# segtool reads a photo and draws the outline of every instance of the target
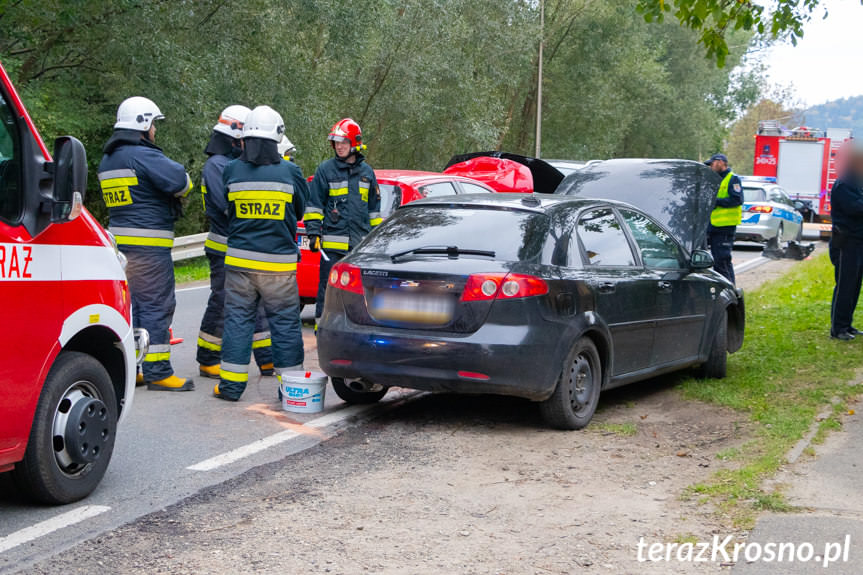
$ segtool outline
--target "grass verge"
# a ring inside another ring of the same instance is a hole
[[[715,503],[719,511],[737,527],[751,528],[758,510],[788,510],[789,506],[780,494],[764,492],[761,488],[762,481],[777,471],[789,449],[807,432],[819,411],[835,397],[840,400],[834,407],[834,414],[845,412],[847,403],[857,395],[859,389],[849,385],[863,361],[863,341],[841,342],[829,338],[830,305],[833,285],[833,271],[826,254],[797,265],[785,276],[746,295],[747,317],[745,345],[742,350],[729,358],[728,375],[726,379],[702,381],[689,378],[681,384],[685,397],[730,407],[746,413],[755,426],[755,437],[740,448],[722,455],[739,463],[736,469],[718,471],[708,481],[691,486],[684,495]],[[839,419],[822,422],[820,435],[838,426]]]
[[[175,281],[177,284],[209,279],[209,266],[207,258],[203,256],[179,261],[174,263]]]

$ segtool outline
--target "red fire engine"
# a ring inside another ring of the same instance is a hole
[[[830,222],[830,190],[837,177],[842,159],[843,145],[851,139],[851,131],[846,129],[829,129],[825,131],[804,127],[786,130],[775,121],[760,122],[756,137],[753,176],[772,178],[793,198],[809,202],[812,208],[813,218],[823,222]]]
[[[141,357],[146,350],[146,333],[132,330],[129,296],[122,259],[111,237],[82,206],[87,178],[86,154],[82,143],[68,136],[57,139],[52,158],[7,75],[0,64],[0,305],[3,311],[3,326],[0,332],[0,472],[11,471],[18,486],[36,500],[49,503],[67,503],[85,497],[98,485],[112,456],[117,423],[129,412],[135,387],[137,335]]]

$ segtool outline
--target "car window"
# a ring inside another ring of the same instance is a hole
[[[383,184],[379,184],[380,198],[380,208],[381,216],[384,218],[388,217],[401,203],[401,199],[402,195],[401,190],[398,186]]]
[[[620,210],[621,215],[629,228],[638,247],[644,265],[649,268],[660,269],[681,269],[685,267],[685,260],[683,252],[677,242],[655,222],[641,214],[626,210]]]
[[[19,157],[20,155],[18,134],[14,119],[14,115],[1,93],[0,95],[0,218],[11,223],[15,223],[20,219],[22,207],[22,197],[20,181]]]
[[[461,193],[469,194],[478,193],[491,193],[489,190],[481,186],[471,183],[459,181],[459,185],[461,188]]]
[[[583,254],[587,265],[596,266],[604,266],[623,267],[635,265],[635,260],[628,241],[619,221],[610,207],[587,212],[579,219],[577,235],[583,249]]]
[[[427,198],[451,195],[457,194],[453,186],[450,182],[437,182],[421,187],[420,190],[424,197],[429,197]]]
[[[761,188],[750,188],[744,187],[743,191],[744,193],[744,202],[750,203],[755,202],[762,202],[766,201],[766,195],[765,191]]]
[[[537,260],[548,232],[548,217],[544,214],[531,211],[506,209],[453,207],[437,205],[418,205],[410,203],[397,210],[370,234],[352,253],[390,256],[418,248],[454,246],[466,250],[494,251],[494,259],[501,261],[533,261]],[[476,258],[488,260],[485,256],[463,255],[459,258]]]

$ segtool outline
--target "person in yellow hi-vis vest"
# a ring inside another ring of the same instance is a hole
[[[722,178],[717,194],[716,204],[711,214],[711,220],[708,235],[708,240],[714,261],[714,269],[735,284],[735,277],[732,262],[732,253],[737,225],[741,224],[742,218],[743,193],[741,181],[730,169],[728,165],[728,158],[723,154],[715,154],[705,163]]]

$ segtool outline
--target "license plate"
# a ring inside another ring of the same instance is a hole
[[[299,237],[300,249],[303,250],[309,250],[310,248],[310,243],[309,238],[307,235],[303,235]]]
[[[440,325],[448,323],[452,319],[456,302],[453,297],[448,295],[423,294],[419,293],[402,293],[395,290],[383,290],[378,292],[373,296],[370,308],[370,313],[375,319],[389,321]]]

